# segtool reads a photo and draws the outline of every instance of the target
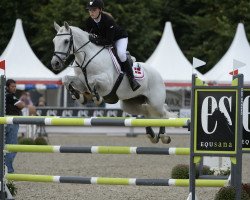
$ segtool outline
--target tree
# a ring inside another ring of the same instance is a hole
[[[53,55],[54,48],[52,41],[56,34],[56,32],[54,29],[54,21],[56,21],[59,25],[63,25],[63,22],[66,21],[73,26],[81,26],[86,16],[86,12],[83,12],[84,6],[80,0],[70,0],[66,1],[56,0],[51,0],[47,5],[41,5],[37,12],[34,15],[34,21],[32,25],[36,30],[36,37],[33,38],[32,43],[36,49],[40,58],[46,66],[50,66],[50,61]]]
[[[22,19],[22,21],[24,25],[24,29],[26,36],[29,40],[32,35],[34,31],[30,25],[31,20],[33,15],[33,13],[37,8],[38,4],[34,3],[34,0],[26,0],[25,3],[23,1],[15,0],[10,1],[6,0],[1,0],[0,7],[0,17],[1,21],[0,26],[1,31],[0,32],[0,36],[1,40],[0,41],[0,49],[2,50],[0,53],[5,49],[8,43],[13,32],[14,27],[16,19],[18,18]]]
[[[206,67],[203,67],[199,70],[204,73],[214,66],[224,54],[232,41],[237,25],[240,22],[249,21],[249,17],[250,3],[246,1],[235,1],[217,0],[213,1],[209,0],[178,0],[174,1],[167,1],[165,5],[166,14],[165,18],[169,19],[174,25],[177,40],[188,59],[191,61],[193,57],[197,57],[207,62]],[[250,30],[247,27],[246,30]]]

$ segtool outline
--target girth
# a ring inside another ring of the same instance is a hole
[[[108,95],[104,96],[103,97],[105,103],[114,104],[118,102],[119,100],[119,99],[116,93],[118,88],[120,85],[123,79],[124,75],[124,73],[120,73],[114,85],[114,86],[111,91]]]

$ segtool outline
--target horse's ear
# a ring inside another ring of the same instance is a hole
[[[59,31],[60,27],[54,20],[54,27],[57,32]]]
[[[64,26],[68,31],[70,29],[69,25],[65,20],[64,25]]]

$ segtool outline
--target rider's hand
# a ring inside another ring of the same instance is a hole
[[[98,44],[98,36],[93,34],[90,34],[89,37],[89,39],[92,43],[97,44]]]

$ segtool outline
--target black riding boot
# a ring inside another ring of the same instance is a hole
[[[135,91],[140,87],[140,84],[135,80],[133,72],[132,67],[129,62],[128,59],[126,61],[121,63],[123,68],[127,75],[129,82],[130,85],[132,90]]]

